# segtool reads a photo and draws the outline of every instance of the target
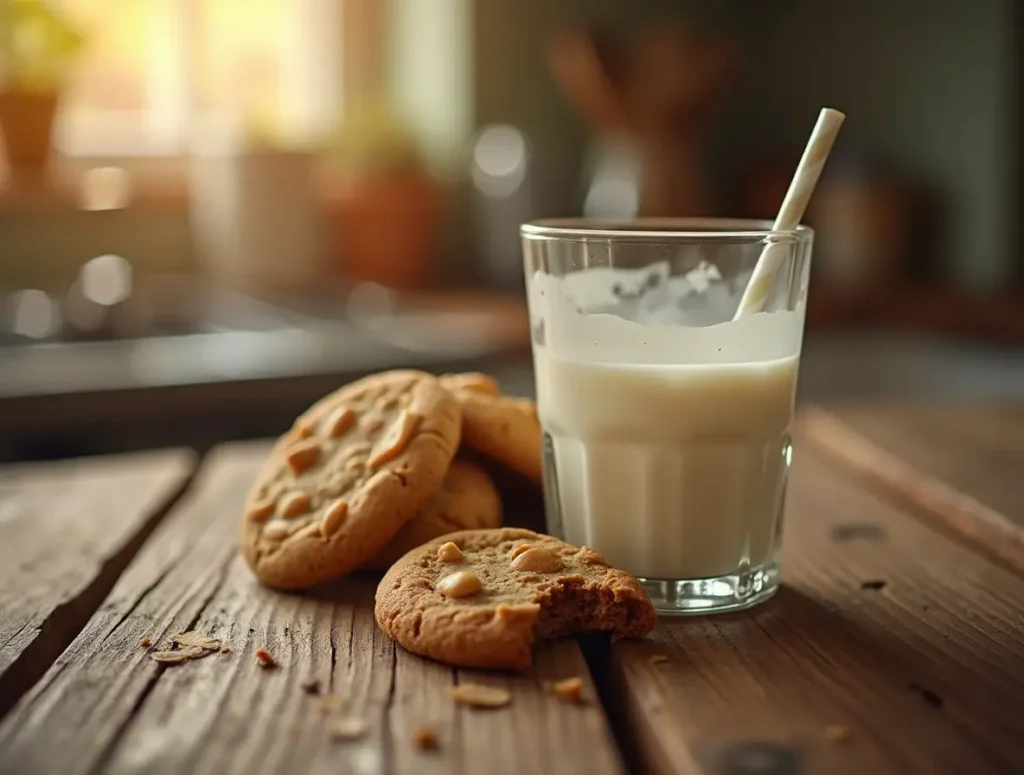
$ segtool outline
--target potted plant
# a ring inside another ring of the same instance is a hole
[[[50,152],[53,123],[70,63],[82,43],[78,33],[43,0],[0,0],[0,136],[5,157],[12,172],[28,171],[38,173],[44,168]]]
[[[394,288],[415,289],[428,286],[433,280],[442,216],[442,193],[439,185],[423,166],[418,147],[411,131],[384,101],[372,101],[350,109],[340,131],[331,144],[333,185],[330,200],[337,244],[344,273],[351,279],[375,282]]]

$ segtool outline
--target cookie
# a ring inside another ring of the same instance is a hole
[[[489,375],[478,372],[467,372],[456,374],[448,374],[441,377],[442,385],[447,389],[454,391],[466,390],[496,396],[500,395],[500,388],[496,380]]]
[[[498,491],[487,473],[474,463],[457,458],[452,464],[439,490],[433,495],[419,514],[404,525],[388,543],[365,567],[369,569],[385,570],[409,551],[433,539],[450,533],[471,529],[497,528],[502,523],[502,502]]]
[[[654,628],[657,617],[637,579],[612,567],[590,548],[578,548],[548,536],[521,529],[503,528],[461,532],[438,538],[404,555],[385,575],[377,588],[375,614],[380,628],[409,651],[453,665],[479,668],[526,669],[531,663],[533,642],[589,631],[608,631],[615,637],[641,637]]]
[[[440,383],[457,398],[463,414],[462,443],[467,447],[474,449],[519,473],[538,484],[542,482],[542,451],[541,428],[535,403],[531,400],[501,395],[495,381],[486,375],[471,373],[443,376]]]
[[[305,588],[348,573],[372,559],[411,517],[417,514],[441,485],[458,445],[461,421],[458,404],[433,376],[417,371],[394,371],[367,377],[326,396],[297,419],[292,429],[278,440],[247,498],[241,531],[241,550],[246,560],[264,584],[283,589]]]

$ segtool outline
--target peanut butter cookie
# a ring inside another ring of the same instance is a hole
[[[542,482],[542,450],[541,429],[535,403],[528,399],[500,395],[496,381],[487,375],[471,373],[448,375],[441,378],[441,384],[457,398],[463,414],[462,444],[474,449],[539,484]]]
[[[461,532],[438,538],[404,555],[385,575],[377,588],[375,614],[381,630],[412,652],[460,667],[526,669],[531,663],[533,642],[588,631],[610,631],[614,637],[641,637],[654,628],[657,617],[637,579],[612,567],[590,548],[577,548],[548,536],[521,529],[507,528]]]
[[[417,514],[440,487],[458,445],[461,416],[456,400],[431,375],[414,371],[392,371],[361,379],[323,398],[297,419],[292,429],[277,441],[247,500],[241,528],[241,551],[259,578],[269,586],[285,589],[305,588],[349,573],[374,557],[408,520]]]
[[[500,495],[487,473],[474,463],[456,458],[452,464],[441,486],[418,515],[404,525],[388,543],[365,567],[370,569],[385,570],[409,551],[427,542],[450,533],[471,529],[495,528],[501,525],[502,507]]]

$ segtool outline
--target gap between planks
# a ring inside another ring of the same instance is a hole
[[[851,422],[819,408],[810,408],[803,413],[801,423],[805,438],[834,459],[847,466],[863,481],[880,488],[914,507],[917,512],[984,552],[993,556],[1019,573],[1024,574],[1024,527],[1007,515],[978,499],[975,494],[962,491],[897,454],[892,453],[857,430]]]
[[[561,773],[623,773],[622,761],[577,643],[567,640],[538,650],[534,668],[521,676],[456,670],[407,654],[377,628],[371,605],[377,578],[358,575],[303,595],[278,594],[259,585],[237,552],[237,521],[245,494],[266,455],[267,446],[230,445],[212,452],[186,496],[154,533],[89,624],[0,729],[0,771],[81,773],[176,772],[256,773],[337,771],[447,773],[546,771],[557,765]],[[169,668],[152,663],[138,641],[145,636],[157,645],[191,626],[228,644],[232,652]],[[313,678],[345,699],[345,712],[367,721],[366,737],[346,743],[333,742],[315,699],[302,692],[301,682]],[[450,686],[467,680],[505,687],[513,694],[512,706],[496,711],[478,711],[455,705],[449,695]],[[566,706],[543,687],[544,683],[576,675],[583,677],[590,703]],[[435,728],[442,750],[424,753],[413,746],[412,735],[421,724]],[[280,667],[265,671],[256,666],[254,652],[267,648]]]
[[[150,534],[186,490],[196,470],[196,454],[180,449],[136,454],[5,466],[0,472],[0,533],[4,538],[0,551],[1,600],[4,613],[0,628],[0,718],[7,714],[81,631]]]

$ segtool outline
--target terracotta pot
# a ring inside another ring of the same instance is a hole
[[[428,287],[434,279],[442,216],[442,194],[439,185],[427,174],[417,171],[370,174],[348,178],[332,197],[336,234],[343,271],[350,279],[375,282],[394,288],[413,289]]]
[[[53,125],[59,100],[58,94],[39,94],[15,91],[1,91],[0,96],[0,135],[3,139],[3,145],[8,166],[15,170],[42,170],[46,165],[50,152]]]

